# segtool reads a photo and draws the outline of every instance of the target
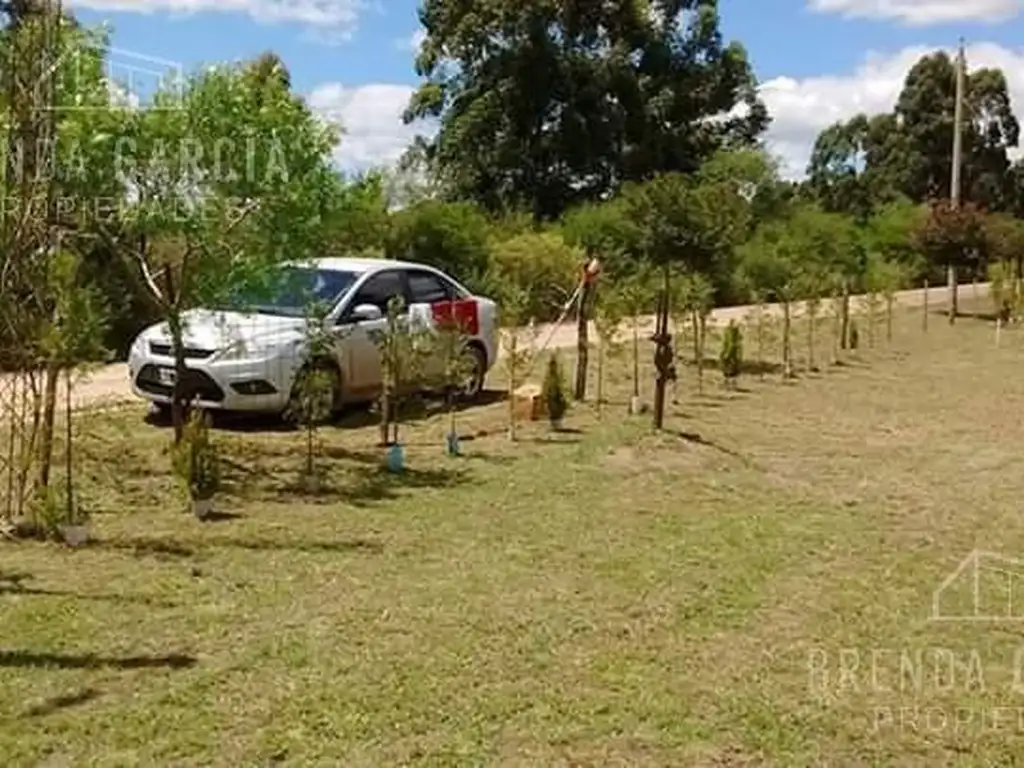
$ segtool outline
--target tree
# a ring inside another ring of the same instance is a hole
[[[794,375],[793,368],[791,338],[792,303],[799,298],[801,272],[799,254],[784,223],[774,222],[759,228],[752,239],[742,247],[741,272],[745,284],[756,287],[769,301],[775,300],[783,305],[782,345],[783,377],[790,378]]]
[[[1021,290],[1024,279],[1024,222],[1007,214],[993,214],[984,218],[986,249],[988,257],[998,265],[1004,296],[1009,302],[1011,313],[1015,313],[1022,294]],[[997,311],[1004,310],[1001,305]]]
[[[862,221],[879,206],[902,194],[915,204],[950,195],[955,97],[955,65],[947,52],[939,51],[922,56],[908,71],[893,111],[885,115],[860,115],[847,122],[831,125],[818,136],[808,169],[810,186],[827,210],[855,214]],[[962,196],[991,210],[1012,210],[1016,200],[1008,152],[1018,144],[1020,127],[1012,111],[1004,72],[983,68],[966,73],[964,106]]]
[[[458,436],[456,425],[456,403],[460,388],[473,371],[475,360],[466,354],[470,337],[464,324],[459,320],[453,303],[446,314],[436,321],[434,341],[434,354],[440,362],[438,382],[443,390],[449,419],[449,427],[446,439],[447,453],[451,456],[459,455]]]
[[[288,417],[304,428],[306,435],[306,452],[305,461],[300,477],[300,485],[304,491],[314,493],[320,490],[322,477],[316,462],[320,454],[319,426],[332,415],[335,399],[336,381],[329,371],[317,366],[309,366],[296,373],[295,387],[297,396],[294,402],[297,412]],[[311,360],[322,360],[329,357],[338,339],[326,326],[326,316],[331,307],[311,296],[307,296],[304,309],[302,342],[306,356]]]
[[[320,255],[345,257],[367,253],[374,254],[383,253],[390,244],[392,220],[389,215],[385,187],[386,181],[383,173],[371,172],[346,179],[340,176],[324,179],[322,206],[325,212],[321,237],[322,241],[317,250]]]
[[[526,316],[540,321],[556,319],[579,285],[581,267],[586,263],[586,254],[578,248],[568,245],[557,231],[529,232],[492,244],[490,268],[487,277],[488,290],[501,303],[509,290],[522,290],[529,301],[522,309]]]
[[[54,301],[54,313],[44,329],[42,343],[47,356],[47,369],[63,372],[65,421],[64,448],[64,511],[67,524],[76,525],[85,517],[75,495],[74,468],[74,414],[72,393],[77,377],[87,372],[89,364],[101,359],[107,354],[102,342],[107,320],[107,309],[97,291],[91,286],[82,284],[81,259],[71,251],[58,251],[53,254],[49,269],[49,291]],[[44,440],[53,440],[52,421],[50,430],[42,436]],[[45,446],[47,457],[52,451],[52,446]]]
[[[617,349],[617,341],[625,314],[625,302],[621,293],[614,290],[611,284],[598,288],[596,295],[594,324],[599,339],[597,363],[597,405],[599,415],[603,414],[605,369],[606,363],[614,354]]]
[[[533,344],[537,338],[533,334],[534,327],[532,323],[528,326],[531,336],[528,340],[529,344],[524,348],[522,336],[523,324],[527,317],[526,309],[530,302],[530,298],[523,289],[513,286],[505,295],[499,315],[502,323],[501,340],[504,366],[507,378],[508,418],[508,437],[513,442],[517,440],[516,391],[522,383],[525,370],[533,358]]]
[[[890,115],[869,116],[861,114],[846,122],[838,122],[828,127],[819,134],[815,141],[808,167],[808,184],[825,211],[850,215],[863,223],[882,205],[894,199],[901,187],[900,160],[905,138],[899,131],[895,119]]]
[[[734,248],[746,236],[748,206],[735,183],[722,179],[707,179],[679,174],[663,174],[644,184],[631,187],[624,193],[628,213],[638,229],[638,247],[652,264],[666,270],[675,267],[712,278],[728,271],[728,259]]]
[[[697,373],[698,392],[703,393],[703,377],[707,332],[707,319],[714,306],[714,294],[713,287],[709,280],[700,274],[684,274],[680,279],[676,280],[673,305],[692,323],[692,337],[694,360]]]
[[[435,200],[424,200],[396,213],[393,218],[386,248],[387,256],[428,264],[452,275],[474,290],[481,290],[485,285],[484,279],[489,262],[489,250],[490,226],[484,213],[473,204],[460,202],[452,203]]]
[[[875,252],[869,254],[865,288],[867,289],[869,346],[874,346],[877,306],[880,300],[885,304],[886,342],[891,344],[893,328],[893,314],[896,293],[903,287],[906,271],[903,265],[898,262],[887,259],[879,253]]]
[[[639,403],[640,391],[639,375],[640,345],[640,317],[652,310],[656,292],[654,271],[645,263],[633,274],[619,283],[619,290],[624,312],[631,320],[631,365],[632,395],[631,408],[635,408]]]
[[[576,202],[601,199],[625,181],[646,179],[659,172],[694,170],[721,145],[754,143],[767,125],[767,113],[757,98],[753,75],[742,46],[722,41],[716,4],[698,0],[585,7],[563,0],[523,3],[500,0],[491,3],[426,0],[419,15],[426,36],[416,61],[417,72],[424,80],[409,104],[405,119],[438,118],[441,130],[428,145],[428,158],[455,196],[476,201],[491,211],[528,208],[536,221],[554,219]]]
[[[381,428],[381,446],[399,446],[399,432],[402,402],[415,388],[416,383],[424,376],[424,365],[433,352],[433,340],[425,328],[412,324],[408,318],[403,317],[404,301],[400,296],[394,296],[388,301],[385,314],[385,324],[377,341],[380,354],[383,384],[380,397]]]
[[[979,257],[986,245],[983,218],[978,208],[971,203],[963,203],[958,207],[945,200],[939,200],[930,205],[928,215],[920,224],[915,233],[915,244],[933,269],[950,265],[957,269],[977,269]],[[956,285],[952,285],[953,292],[949,314],[949,322],[954,324],[957,311]]]
[[[624,278],[636,270],[642,255],[639,246],[640,234],[635,222],[630,218],[627,206],[621,196],[605,202],[586,203],[570,210],[562,217],[559,228],[565,242],[599,258],[601,262],[602,273],[609,281],[614,282]]]
[[[328,160],[336,139],[333,129],[317,121],[303,101],[289,92],[279,77],[257,82],[247,66],[211,68],[179,84],[170,84],[155,96],[155,108],[132,112],[109,157],[132,196],[113,216],[95,210],[91,222],[111,248],[138,270],[165,323],[176,356],[172,412],[176,443],[182,439],[186,403],[191,399],[185,355],[189,311],[197,307],[240,306],[277,282],[280,263],[308,255],[318,244],[324,217],[324,190],[334,175]],[[184,87],[185,98],[180,100],[178,86]]]

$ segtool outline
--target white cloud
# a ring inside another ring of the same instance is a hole
[[[820,131],[834,122],[847,119],[861,112],[873,114],[889,111],[893,108],[907,71],[922,56],[934,49],[914,45],[889,56],[871,52],[855,71],[849,74],[820,76],[799,79],[780,77],[764,82],[761,87],[761,94],[774,120],[768,134],[768,147],[784,161],[784,173],[793,179],[803,176],[814,140]],[[992,43],[981,43],[967,47],[966,53],[969,68],[996,67],[1002,70],[1008,79],[1012,103],[1018,115],[1024,103],[1024,50],[1011,50]]]
[[[396,47],[404,51],[411,51],[418,54],[420,48],[426,37],[426,32],[423,28],[419,28],[406,38],[399,38],[396,42]]]
[[[801,78],[779,77],[762,83],[761,94],[773,118],[767,137],[768,148],[783,160],[783,172],[790,178],[802,178],[816,135],[834,122],[847,119],[859,113],[876,114],[892,110],[909,68],[921,57],[935,49],[924,46],[912,46],[891,54],[870,53],[852,73]],[[372,84],[354,87],[325,83],[308,96],[311,107],[329,119],[338,121],[345,129],[337,155],[338,165],[351,171],[395,163],[417,134],[434,134],[434,124],[403,125],[401,115],[413,90],[413,86],[394,84]],[[992,43],[980,43],[966,48],[969,68],[997,67],[1005,73],[1009,83],[1012,103],[1019,116],[1024,108],[1024,50],[1011,50]]]
[[[261,23],[295,23],[308,27],[324,37],[335,38],[347,38],[356,26],[360,15],[370,4],[365,0],[70,0],[70,6],[106,12],[125,12],[146,13],[165,12],[189,14],[203,12],[229,13],[244,14]]]
[[[347,170],[363,170],[376,166],[395,164],[416,136],[434,132],[430,124],[404,125],[401,116],[414,90],[412,86],[393,84],[371,84],[354,87],[348,87],[338,84],[325,84],[315,89],[307,98],[311,108],[329,120],[340,123],[344,130],[336,156],[339,166]]]
[[[918,26],[968,21],[983,22],[1003,21],[1017,16],[1022,11],[1022,0],[809,0],[810,9],[818,12],[839,14],[851,18],[866,18],[895,19],[909,25]]]

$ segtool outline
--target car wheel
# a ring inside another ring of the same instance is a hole
[[[293,427],[306,423],[306,414],[311,412],[314,424],[319,425],[330,421],[341,409],[341,376],[336,366],[330,363],[319,363],[302,367],[296,375],[287,406],[283,414],[284,420]],[[306,397],[306,387],[311,387],[313,391]],[[315,377],[321,377],[320,381],[314,381]]]
[[[471,345],[465,348],[467,374],[456,391],[457,399],[468,402],[478,399],[483,391],[487,369],[485,353],[477,345]]]

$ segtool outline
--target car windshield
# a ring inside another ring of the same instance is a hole
[[[301,267],[286,267],[274,286],[266,290],[255,291],[238,298],[233,305],[246,311],[290,317],[303,317],[311,304],[318,303],[329,309],[355,282],[358,274],[347,271]]]

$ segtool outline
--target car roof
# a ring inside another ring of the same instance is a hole
[[[426,269],[436,271],[431,266],[398,260],[375,258],[337,257],[325,257],[323,258],[314,258],[302,263],[312,265],[319,269],[333,270],[354,272],[359,274],[376,271],[386,268]]]

